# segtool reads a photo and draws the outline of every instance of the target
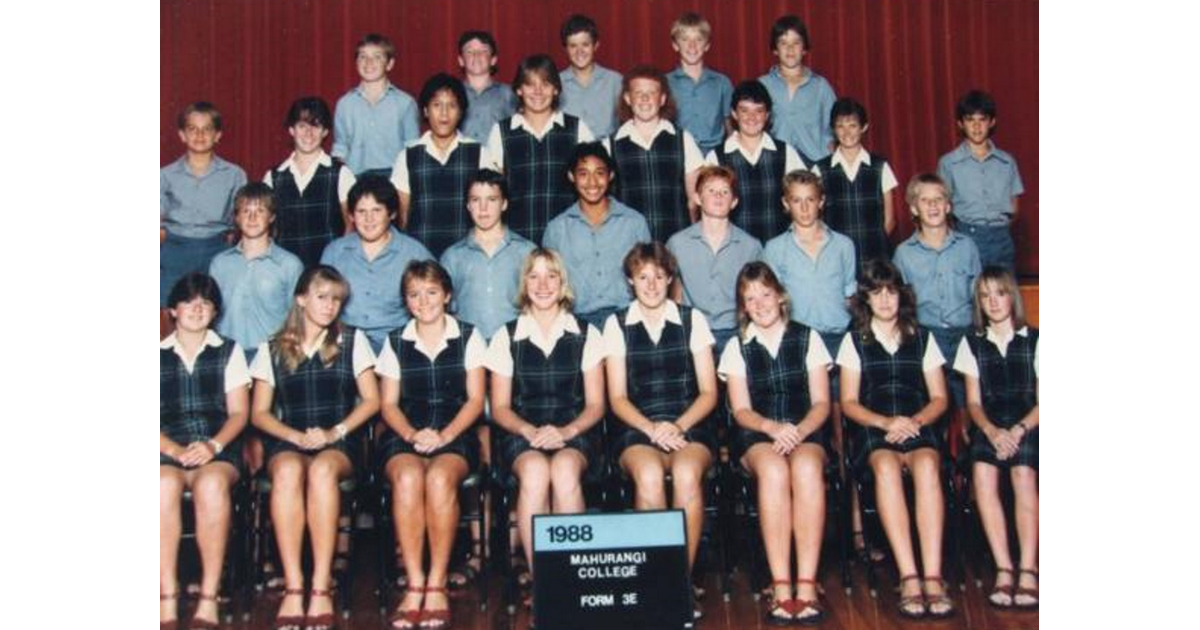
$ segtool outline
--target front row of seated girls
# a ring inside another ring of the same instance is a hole
[[[331,267],[312,267],[299,278],[289,319],[247,368],[240,348],[209,329],[222,301],[216,285],[203,273],[185,276],[169,294],[177,331],[161,343],[161,627],[178,627],[176,562],[182,490],[193,488],[203,572],[193,628],[213,627],[230,510],[230,489],[242,473],[236,444],[250,410],[248,384],[255,379],[252,421],[267,437],[267,473],[272,482],[271,510],[286,586],[275,628],[329,628],[334,622],[330,588],[338,509],[338,482],[355,470],[360,428],[381,406],[385,429],[377,458],[393,488],[395,525],[410,586],[391,619],[394,628],[443,627],[451,623],[445,577],[457,519],[459,482],[479,461],[472,426],[482,414],[486,367],[492,373],[491,410],[502,430],[497,457],[518,479],[518,530],[528,557],[533,514],[582,512],[582,479],[606,448],[594,428],[605,414],[605,391],[620,425],[607,448],[634,484],[636,509],[667,506],[666,474],[671,474],[670,503],[686,512],[689,560],[694,561],[703,511],[702,478],[714,459],[715,440],[708,419],[715,406],[717,372],[725,380],[736,425],[731,455],[757,482],[762,534],[773,584],[769,624],[816,624],[826,617],[816,584],[825,509],[824,471],[829,460],[830,356],[820,335],[789,318],[788,293],[767,264],[748,262],[737,276],[736,295],[740,332],[725,347],[714,370],[712,334],[703,315],[666,298],[677,271],[673,255],[653,242],[632,248],[623,266],[635,300],[607,320],[603,334],[570,311],[574,298],[566,268],[556,251],[538,248],[526,256],[520,278],[519,317],[499,329],[486,349],[479,332],[445,312],[454,292],[448,274],[434,261],[413,262],[403,274],[402,291],[413,320],[387,337],[376,370],[382,378],[382,397],[370,368],[376,363],[363,334],[337,321],[350,287]],[[900,615],[927,618],[949,617],[956,611],[939,576],[944,518],[937,423],[947,404],[942,354],[916,321],[914,296],[893,265],[883,260],[867,263],[850,304],[855,320],[836,357],[843,378],[840,401],[855,429],[849,437],[854,465],[874,474],[876,503],[901,577]],[[954,368],[966,375],[974,485],[984,526],[998,569],[988,601],[996,607],[1037,607],[1037,330],[1027,327],[1012,274],[988,268],[977,281],[976,329],[958,348]],[[1021,562],[1014,573],[997,486],[1000,474],[1012,476]],[[906,467],[913,476],[923,575],[918,572],[900,472]],[[300,557],[305,528],[311,533],[313,564],[307,608]],[[429,569],[422,564],[425,536],[429,539]],[[790,558],[794,541],[797,560],[793,575]]]

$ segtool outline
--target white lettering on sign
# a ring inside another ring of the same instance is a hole
[[[570,562],[571,566],[584,565],[625,564],[645,564],[647,556],[645,551],[638,551],[636,552],[603,552],[578,554],[574,553],[570,554]]]
[[[580,595],[580,606],[591,608],[609,606],[615,605],[615,597],[611,594],[594,594],[590,595]]]
[[[578,577],[582,579],[598,579],[621,578],[637,577],[638,573],[638,569],[637,565],[617,565],[613,566],[591,567],[582,567],[578,569]]]

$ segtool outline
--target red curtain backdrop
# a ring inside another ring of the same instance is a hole
[[[218,153],[242,166],[253,180],[283,160],[292,149],[282,121],[292,99],[317,94],[332,104],[358,80],[353,61],[355,42],[367,32],[380,32],[397,44],[398,58],[389,78],[414,97],[427,77],[439,71],[458,72],[455,45],[463,29],[491,30],[499,43],[499,80],[510,82],[518,61],[531,53],[548,52],[565,68],[567,62],[558,38],[559,26],[570,13],[583,12],[596,20],[600,30],[599,63],[619,71],[647,61],[667,71],[678,62],[669,39],[670,23],[684,11],[697,10],[714,26],[713,44],[705,61],[735,82],[762,75],[774,61],[769,48],[769,28],[778,16],[794,12],[810,27],[811,49],[807,62],[831,82],[839,96],[852,96],[864,103],[871,119],[866,147],[889,158],[902,185],[916,172],[935,170],[938,157],[958,144],[953,105],[964,91],[977,87],[992,93],[999,107],[995,142],[1017,159],[1025,187],[1016,231],[1019,272],[1028,277],[1038,273],[1038,4],[1036,0],[607,0],[161,0],[161,67],[160,163],[167,164],[182,153],[174,122],[179,109],[194,100],[210,100],[225,116],[225,132]],[[912,232],[912,220],[897,190],[898,241]]]

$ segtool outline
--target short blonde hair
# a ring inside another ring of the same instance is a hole
[[[529,252],[523,263],[519,284],[516,305],[521,312],[526,312],[533,303],[528,296],[528,277],[538,259],[544,259],[549,270],[556,273],[560,276],[562,283],[561,295],[559,299],[559,308],[570,312],[575,302],[575,297],[569,281],[568,271],[560,255],[553,249],[542,247],[537,247]]]
[[[696,12],[686,12],[673,22],[670,33],[671,39],[675,40],[685,29],[694,28],[707,40],[711,42],[711,26],[705,18]]]

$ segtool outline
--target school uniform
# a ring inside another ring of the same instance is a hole
[[[345,419],[355,407],[358,399],[357,376],[375,365],[375,358],[362,331],[343,324],[337,340],[339,352],[328,365],[323,364],[319,351],[329,331],[324,331],[310,347],[301,348],[305,357],[293,372],[288,371],[281,357],[276,355],[278,339],[260,345],[250,370],[254,379],[263,381],[274,388],[274,405],[279,420],[289,427],[303,432],[310,428],[330,429]],[[343,440],[332,442],[320,450],[334,449],[344,453],[357,468],[360,449],[361,431],[356,431]],[[299,452],[306,455],[316,455],[319,451],[304,451],[292,443],[264,434],[265,462],[282,452]]]
[[[746,379],[752,409],[767,418],[778,422],[798,424],[813,406],[807,375],[813,370],[827,370],[832,360],[818,332],[794,321],[788,321],[782,333],[772,340],[753,322],[748,324],[744,333],[731,339],[722,353],[717,373],[726,381],[730,375]],[[733,461],[738,461],[754,444],[774,441],[766,433],[744,429],[735,425],[731,455]],[[826,451],[830,450],[828,422],[821,429],[808,435],[803,442],[821,445]]]
[[[443,335],[438,345],[428,348],[418,336],[416,320],[412,320],[403,328],[389,333],[375,370],[381,377],[398,380],[401,388],[399,406],[411,425],[418,430],[428,428],[439,431],[448,426],[467,401],[466,379],[469,371],[483,366],[486,349],[483,339],[474,327],[447,315]],[[383,467],[393,456],[404,453],[432,457],[447,453],[457,454],[467,462],[469,470],[477,470],[479,462],[479,444],[474,430],[468,428],[452,442],[431,453],[417,453],[413,445],[391,430],[385,431],[378,445],[378,464]]]
[[[787,229],[791,220],[784,211],[782,200],[783,193],[782,182],[786,173],[799,169],[810,170],[810,164],[804,161],[793,147],[764,133],[758,147],[752,151],[745,149],[738,140],[738,132],[734,131],[725,142],[722,148],[709,154],[708,163],[730,167],[737,175],[739,201],[730,216],[730,220],[764,244]]]
[[[481,168],[492,163],[483,146],[460,133],[456,134],[444,154],[434,145],[431,133],[427,131],[420,139],[401,152],[393,168],[391,180],[399,192],[409,195],[410,199],[405,232],[422,243],[436,257],[440,256],[448,247],[465,236],[473,226],[466,204],[466,183]]]
[[[212,439],[220,430],[228,419],[226,394],[251,383],[242,349],[238,344],[209,330],[197,355],[189,360],[184,355],[175,332],[160,342],[160,432],[182,446]],[[226,445],[213,461],[224,461],[242,470],[240,437]],[[160,453],[160,464],[183,468],[178,460]]]
[[[498,169],[503,171],[508,181],[510,194],[507,220],[509,227],[534,242],[540,242],[547,223],[561,211],[575,201],[576,193],[566,174],[575,144],[593,140],[591,129],[576,117],[556,111],[545,128],[539,133],[533,130],[520,112],[497,123],[492,129],[487,145],[488,152]]]
[[[859,402],[868,409],[884,416],[913,416],[928,404],[929,398],[924,372],[942,367],[945,360],[930,332],[918,326],[916,334],[902,342],[898,339],[884,338],[877,327],[872,323],[873,338],[869,340],[856,331],[848,332],[840,346],[837,361],[840,367],[860,373]],[[872,452],[880,448],[906,453],[922,448],[940,448],[941,438],[936,422],[922,427],[918,436],[897,444],[888,443],[885,438],[886,432],[880,429],[854,424],[854,462],[857,467],[865,467]]]
[[[278,235],[275,240],[280,246],[297,256],[306,268],[317,265],[327,243],[345,234],[346,228],[341,208],[356,180],[352,172],[340,161],[322,152],[306,174],[298,171],[294,153],[275,169],[266,173],[262,181],[275,191],[275,224]]]
[[[825,190],[824,221],[834,230],[849,237],[855,245],[859,271],[867,261],[874,259],[890,260],[890,246],[885,229],[883,213],[885,196],[898,185],[891,167],[883,156],[872,154],[861,148],[853,161],[847,159],[840,148],[817,163]]]
[[[626,368],[626,392],[631,403],[649,420],[673,422],[689,408],[700,394],[693,354],[716,343],[705,318],[699,310],[666,301],[661,321],[655,323],[649,322],[637,300],[607,319],[604,332],[606,358],[611,361],[623,361]],[[639,444],[655,446],[646,434],[622,422],[616,422],[610,436],[612,456],[617,459],[626,448]],[[684,433],[686,441],[702,444],[715,454],[717,445],[715,431],[705,418]]]
[[[600,331],[569,312],[561,311],[547,335],[543,333],[531,314],[526,313],[498,329],[488,349],[487,366],[494,373],[512,379],[512,408],[517,415],[535,426],[553,425],[561,427],[571,423],[585,407],[584,373],[598,366],[603,358],[603,343]],[[566,447],[580,451],[588,461],[588,474],[593,475],[600,470],[600,436],[593,430],[579,435],[566,442]],[[501,436],[498,455],[503,469],[509,469],[521,453],[533,449],[524,437],[506,432]]]
[[[613,137],[604,141],[617,166],[618,176],[614,183],[613,196],[642,213],[648,222],[652,237],[661,242],[691,223],[688,211],[685,178],[686,174],[697,170],[705,163],[693,136],[686,131],[679,129],[668,120],[660,119],[651,139],[647,142],[636,133],[636,123],[631,120],[622,125]]]
[[[985,413],[991,422],[1001,429],[1011,428],[1038,404],[1038,347],[1039,331],[1035,328],[1023,327],[1005,338],[988,329],[986,333],[972,332],[967,334],[959,345],[954,365],[954,370],[978,379]],[[1014,456],[1001,462],[996,456],[995,448],[978,427],[972,423],[970,430],[971,439],[970,452],[973,461],[980,461],[1004,468],[1021,465],[1038,470],[1039,432],[1036,426],[1025,433]]]

